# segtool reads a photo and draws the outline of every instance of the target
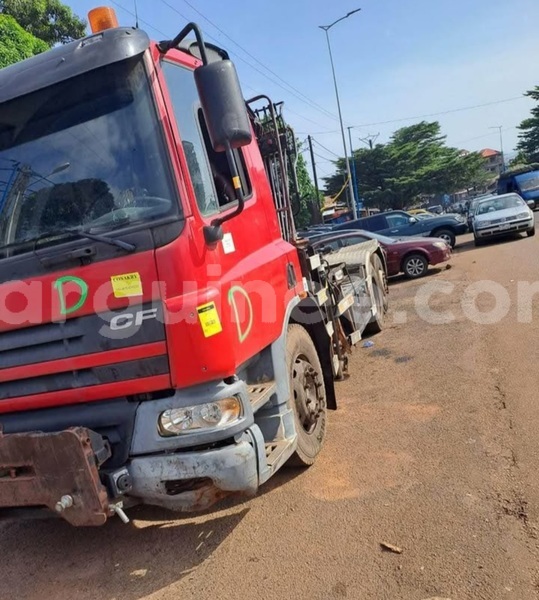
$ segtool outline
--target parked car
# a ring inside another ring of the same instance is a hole
[[[475,211],[477,206],[480,201],[493,197],[494,194],[482,194],[470,200],[468,206],[467,210],[466,219],[467,225],[470,232],[473,232],[473,223]]]
[[[490,239],[511,233],[524,232],[530,237],[535,235],[535,225],[533,212],[522,198],[516,193],[495,196],[482,200],[477,204],[474,215],[473,226],[475,245],[478,246]]]
[[[435,205],[433,206],[429,206],[428,208],[429,212],[440,215],[441,214],[443,213],[443,207],[440,205]]]
[[[402,273],[409,278],[418,278],[423,276],[427,273],[429,265],[433,266],[450,260],[452,254],[450,246],[444,241],[439,238],[410,238],[399,240],[368,231],[360,230],[354,231],[324,234],[311,239],[312,246],[323,252],[329,251],[338,252],[346,248],[372,240],[377,240],[384,251],[386,257],[387,275],[392,276]],[[353,254],[343,253],[342,260],[348,264],[353,260]]]
[[[396,238],[405,236],[410,237],[438,237],[447,242],[451,247],[455,246],[457,235],[466,233],[467,227],[463,217],[457,216],[442,215],[427,219],[418,219],[403,211],[392,211],[341,224],[335,227],[334,231],[353,230],[361,229]]]
[[[425,209],[420,208],[418,209],[410,209],[406,212],[414,216],[427,214],[426,215],[432,214]]]

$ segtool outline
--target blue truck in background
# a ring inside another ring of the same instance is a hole
[[[539,164],[532,164],[503,172],[498,179],[497,188],[497,194],[503,194],[516,192],[525,200],[532,209],[539,209]]]

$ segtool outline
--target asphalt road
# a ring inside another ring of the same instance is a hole
[[[179,519],[160,510],[138,509],[131,512],[135,522],[129,527],[115,521],[101,529],[75,530],[58,521],[0,524],[0,599],[123,600],[193,598],[207,600],[287,598],[317,600],[349,598],[361,600],[498,599],[535,600],[539,598],[538,526],[539,522],[539,407],[537,366],[539,362],[539,306],[531,319],[524,299],[526,282],[539,281],[539,238],[517,239],[475,250],[469,236],[460,239],[450,270],[435,271],[419,282],[398,281],[391,284],[391,312],[386,330],[374,338],[374,348],[356,350],[351,361],[351,377],[338,385],[340,409],[330,417],[327,445],[310,471],[283,471],[255,498],[245,502],[229,501],[213,514]],[[400,554],[384,551],[381,542],[398,547]]]

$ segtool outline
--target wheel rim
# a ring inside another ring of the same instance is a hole
[[[322,386],[318,374],[304,355],[299,355],[294,359],[292,374],[292,392],[298,420],[305,432],[311,434],[316,428],[320,415],[323,411],[323,398],[320,391]]]
[[[424,262],[418,258],[412,258],[407,261],[406,272],[411,276],[419,276],[424,272],[425,268]]]
[[[448,244],[451,245],[452,241],[452,239],[450,235],[446,233],[444,233],[440,235],[439,234],[439,238],[443,240]]]

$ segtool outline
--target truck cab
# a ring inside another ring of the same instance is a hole
[[[203,510],[229,493],[251,494],[287,461],[305,467],[313,463],[324,441],[327,409],[336,407],[333,379],[343,368],[345,347],[360,340],[351,310],[355,295],[340,293],[346,267],[328,269],[307,244],[296,238],[289,196],[289,165],[282,147],[288,134],[270,100],[260,119],[255,98],[246,106],[233,65],[223,50],[205,44],[198,26],[189,23],[174,40],[155,43],[140,29],[120,27],[100,8],[93,34],[0,71],[0,166],[4,180],[0,198],[0,513],[16,509],[55,512],[74,525],[101,525],[114,513],[127,520],[124,509],[141,502],[178,510]],[[344,336],[339,320],[348,314],[349,327]]]
[[[532,165],[525,167],[510,170],[501,174],[498,180],[497,187],[497,192],[499,195],[511,193],[518,193],[526,202],[531,209],[539,208],[539,165]]]

